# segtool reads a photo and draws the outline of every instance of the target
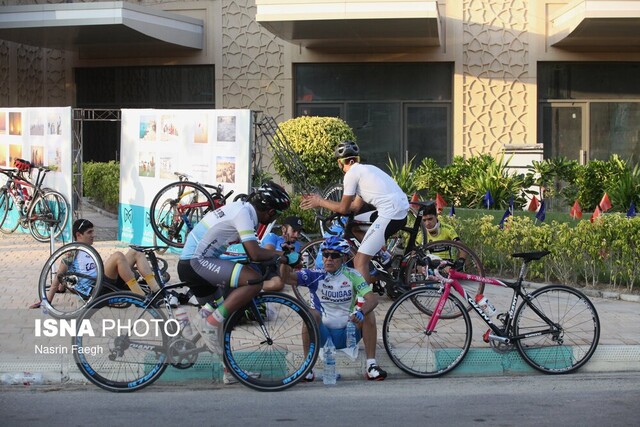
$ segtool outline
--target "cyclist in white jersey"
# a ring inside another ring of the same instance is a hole
[[[323,257],[323,270],[302,269],[296,272],[284,264],[280,267],[281,276],[286,283],[292,283],[309,288],[311,296],[311,312],[319,326],[320,336],[320,345],[323,346],[329,336],[337,349],[346,348],[346,322],[351,321],[356,324],[356,342],[363,338],[367,360],[366,378],[370,380],[384,380],[388,374],[378,366],[375,358],[377,335],[376,323],[374,310],[378,303],[377,295],[372,292],[372,288],[357,271],[344,265],[344,255],[350,252],[349,242],[336,236],[331,236],[321,244],[321,250]],[[357,296],[365,299],[360,310],[354,310]],[[303,341],[308,348],[309,343],[308,336],[303,328]],[[313,381],[315,377],[311,372],[304,380]]]
[[[223,289],[225,296],[224,302],[204,318],[202,322],[195,322],[196,327],[205,339],[207,346],[214,352],[219,352],[219,328],[233,312],[249,303],[262,289],[262,283],[246,286],[263,278],[260,264],[243,265],[227,259],[219,259],[229,245],[240,242],[251,261],[267,261],[280,254],[274,250],[260,248],[256,234],[258,223],[267,224],[275,220],[290,204],[290,198],[282,186],[269,182],[264,184],[244,202],[240,201],[228,204],[205,215],[189,234],[181,254],[177,269],[180,279],[188,283],[194,295],[199,298],[206,299],[214,294],[218,287]]]
[[[371,258],[381,250],[388,238],[399,230],[406,224],[409,207],[407,196],[393,179],[382,170],[372,165],[366,165],[359,163],[359,147],[353,141],[344,141],[339,143],[335,150],[335,156],[339,166],[344,174],[344,192],[340,202],[323,199],[319,194],[312,194],[304,196],[300,206],[304,209],[321,207],[345,215],[352,213],[358,213],[353,220],[373,222],[364,235],[359,235],[356,229],[351,230],[362,243],[354,260],[354,267],[371,283],[368,267]],[[376,210],[362,213],[362,209],[367,204],[373,205]]]

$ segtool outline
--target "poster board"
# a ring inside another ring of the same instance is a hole
[[[61,238],[66,242],[71,241],[71,225],[74,208],[72,177],[73,172],[72,159],[72,107],[43,107],[41,108],[0,108],[0,167],[7,168],[14,168],[14,159],[19,158],[27,160],[38,166],[46,166],[52,170],[45,177],[43,186],[54,189],[63,194],[70,206],[69,219]],[[5,221],[16,222],[19,216],[17,211],[12,210]],[[6,175],[0,175],[0,185],[5,185]],[[32,177],[35,181],[37,172],[34,168]],[[28,232],[28,230],[18,227],[17,231]]]
[[[250,189],[250,178],[252,119],[251,110],[182,110],[122,109],[120,176],[119,240],[133,244],[154,245],[154,234],[149,221],[149,208],[154,197],[163,187],[178,179],[174,172],[187,173],[192,181],[213,185],[222,184],[225,194],[232,190],[234,194],[248,193]]]

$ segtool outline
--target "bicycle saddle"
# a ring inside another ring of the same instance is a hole
[[[546,250],[541,251],[529,252],[511,254],[512,257],[517,258],[523,258],[524,262],[527,262],[535,260],[539,260],[545,256],[551,253],[551,252],[547,250]]]

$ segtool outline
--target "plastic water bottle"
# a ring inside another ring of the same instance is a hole
[[[335,385],[337,380],[336,369],[336,349],[332,341],[331,337],[328,337],[324,347],[324,356],[325,356],[323,372],[323,383],[326,385]]]
[[[356,338],[356,328],[355,323],[349,320],[346,327],[346,345],[352,355],[356,352],[357,345]]]
[[[385,249],[382,249],[379,253],[381,264],[386,267],[390,262],[392,258],[392,254]]]
[[[43,384],[44,382],[42,373],[20,372],[15,373],[6,373],[1,376],[0,380],[2,384],[11,385],[34,385]]]
[[[487,297],[482,294],[478,294],[475,298],[476,302],[485,313],[488,317],[489,317],[493,316],[496,312],[496,308],[488,301]]]

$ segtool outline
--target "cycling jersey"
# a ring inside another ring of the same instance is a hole
[[[205,215],[189,234],[181,254],[180,259],[184,260],[196,258],[219,258],[231,243],[244,242],[253,240],[258,241],[255,231],[258,224],[257,213],[251,204],[239,201],[219,208]]]
[[[378,216],[392,220],[404,219],[407,215],[409,208],[409,204],[406,195],[394,180],[382,170],[372,165],[364,165],[359,163],[355,163],[349,168],[344,177],[344,195],[351,196],[359,195],[365,202],[373,205],[378,211]]]
[[[351,313],[353,312],[357,295],[363,297],[373,289],[356,270],[343,265],[335,273],[305,269],[297,272],[297,284],[309,288],[311,296],[311,307],[319,310],[322,316],[322,323],[332,329],[345,328]]]
[[[86,296],[88,296],[95,285],[97,274],[95,260],[85,251],[79,250],[74,253],[68,253],[62,261],[67,267],[67,273],[70,274],[77,273],[85,277],[79,277],[75,287],[76,292],[78,292]],[[85,276],[93,278],[91,279]]]
[[[460,240],[458,235],[455,229],[451,226],[447,224],[440,223],[439,228],[438,234],[434,236],[427,232],[427,241],[428,243],[441,241],[446,240]],[[444,245],[437,245],[429,250],[431,253],[445,259],[451,259],[452,257],[451,253],[450,246]]]
[[[268,233],[263,239],[260,246],[264,247],[269,244],[274,246],[275,250],[282,251],[282,244],[286,242],[283,236],[279,236],[274,233]],[[296,252],[300,252],[301,245],[299,241],[294,242],[294,249]]]

